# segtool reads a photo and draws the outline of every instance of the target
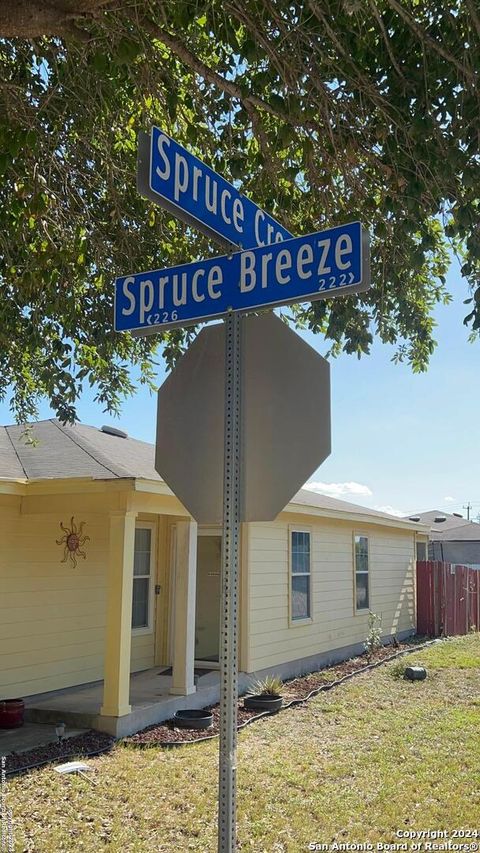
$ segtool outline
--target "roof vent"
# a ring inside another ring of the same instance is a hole
[[[437,523],[441,523],[446,521],[446,516],[437,516],[434,518],[434,522]]]
[[[102,426],[100,431],[106,434],[126,439],[129,435],[125,432],[112,426],[105,425]]]
[[[454,511],[453,516],[460,518],[463,518],[463,515],[459,513],[455,513]]]
[[[420,516],[416,515],[414,516],[410,516],[409,519],[410,520],[414,522],[419,522],[420,520]]]

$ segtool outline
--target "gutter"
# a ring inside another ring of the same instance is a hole
[[[369,515],[368,513],[356,512],[343,512],[311,505],[289,503],[280,515],[287,514],[299,514],[306,515],[317,518],[320,517],[346,521],[354,521],[362,524],[366,524],[392,527],[396,529],[420,533],[424,534],[428,536],[430,531],[430,527],[424,524],[411,522],[400,519]]]

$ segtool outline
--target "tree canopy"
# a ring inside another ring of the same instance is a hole
[[[88,0],[6,0],[0,10],[0,398],[13,389],[11,406],[17,420],[34,418],[39,397],[46,396],[61,419],[74,419],[76,402],[86,382],[97,388],[99,401],[112,413],[118,410],[122,396],[132,390],[130,369],[137,369],[142,382],[155,384],[155,360],[161,351],[171,364],[193,332],[173,331],[140,340],[113,332],[113,280],[116,275],[183,262],[215,253],[207,239],[140,197],[135,187],[137,133],[157,124],[244,191],[298,236],[358,218],[370,228],[372,243],[372,288],[365,294],[321,301],[293,310],[295,321],[325,336],[334,352],[367,353],[375,336],[396,346],[396,358],[409,361],[415,371],[425,369],[435,345],[432,312],[437,303],[450,300],[444,282],[452,248],[472,289],[466,321],[474,338],[480,328],[480,13],[476,0],[178,0],[171,2],[140,0],[126,4]]]

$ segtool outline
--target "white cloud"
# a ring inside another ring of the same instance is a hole
[[[372,492],[368,486],[354,482],[333,483],[315,482],[309,482],[305,484],[304,488],[316,492],[335,498],[341,498],[347,496],[371,496]]]
[[[396,508],[390,505],[385,505],[381,506],[377,505],[373,508],[379,512],[383,512],[397,517],[404,517],[408,514],[404,511]]]
[[[446,496],[445,498],[444,496],[444,501],[447,502],[451,503],[455,502],[455,501],[454,497],[450,496]]]

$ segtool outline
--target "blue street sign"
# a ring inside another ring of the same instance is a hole
[[[115,284],[115,330],[120,331],[135,331],[141,335],[155,333],[170,328],[190,325],[226,315],[231,311],[248,312],[261,308],[319,299],[368,289],[370,283],[369,272],[368,236],[358,221],[305,236],[249,250],[164,269],[138,273],[117,278]]]
[[[239,247],[246,249],[267,245],[293,237],[290,232],[222,177],[157,127],[152,127],[149,156],[145,151],[145,136],[139,138],[139,154],[137,183],[140,192],[228,248]],[[148,178],[144,173],[148,168]]]

